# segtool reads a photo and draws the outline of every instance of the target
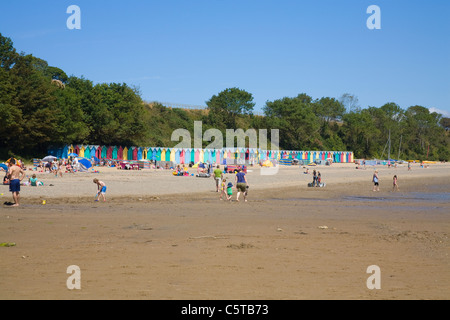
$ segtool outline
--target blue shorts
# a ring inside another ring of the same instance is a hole
[[[105,194],[106,193],[106,189],[107,189],[106,186],[102,187],[101,191],[100,192],[100,193]]]
[[[10,186],[9,188],[10,192],[20,192],[20,181],[19,179],[15,179],[10,181]]]

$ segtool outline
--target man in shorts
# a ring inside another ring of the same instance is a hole
[[[101,181],[96,178],[94,180],[93,178],[93,183],[97,184],[98,188],[98,192],[96,196],[96,200],[94,201],[98,202],[101,195],[102,197],[104,202],[106,202],[106,199],[105,194],[107,189],[106,184],[102,181]]]
[[[220,170],[220,165],[217,165],[217,167],[213,172],[216,185],[216,192],[219,192],[219,187],[221,186],[223,178],[223,173],[221,169]]]
[[[238,173],[236,174],[235,183],[237,192],[236,201],[240,202],[239,201],[240,193],[244,193],[244,201],[247,202],[247,188],[248,184],[247,179],[245,174],[240,167],[238,170]]]
[[[15,207],[19,206],[20,194],[20,188],[21,182],[25,176],[25,174],[22,168],[18,166],[17,167],[16,161],[15,159],[11,159],[9,163],[9,167],[7,175],[9,180],[10,180],[10,186],[9,188],[13,198],[14,204],[10,205]]]

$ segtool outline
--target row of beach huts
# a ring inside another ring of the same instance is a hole
[[[353,152],[347,151],[303,151],[281,150],[264,150],[253,148],[234,148],[212,149],[200,149],[190,148],[186,149],[176,148],[150,147],[134,147],[87,145],[67,145],[62,147],[53,147],[48,150],[49,155],[55,156],[60,159],[67,159],[70,155],[90,159],[95,158],[100,159],[138,161],[142,160],[159,161],[170,161],[175,164],[185,164],[202,162],[209,163],[227,164],[232,162],[239,163],[239,161],[256,164],[267,160],[274,161],[281,164],[290,162],[280,160],[292,160],[297,159],[303,163],[322,162],[328,161],[335,163],[354,163]]]

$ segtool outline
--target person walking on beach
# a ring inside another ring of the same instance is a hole
[[[373,175],[373,181],[374,185],[373,187],[373,191],[380,191],[379,188],[379,183],[378,170],[376,170]]]
[[[12,192],[12,196],[15,203],[10,206],[14,206],[16,207],[20,205],[19,203],[20,197],[20,188],[21,182],[25,176],[25,174],[22,168],[16,165],[16,161],[15,159],[11,159],[9,163],[9,167],[7,175],[10,182],[10,192]]]
[[[393,180],[393,192],[395,191],[399,191],[398,183],[398,179],[397,175],[394,175]]]
[[[98,188],[98,191],[95,202],[99,201],[100,194],[102,197],[104,202],[106,202],[106,196],[105,198],[106,188],[107,190],[106,185],[103,181],[101,181],[96,178],[92,181],[97,184]]]
[[[317,173],[315,169],[313,171],[313,181],[312,185],[313,187],[316,186],[317,180]]]
[[[221,187],[223,177],[223,173],[221,169],[220,170],[220,165],[217,165],[216,169],[213,171],[216,187],[216,192],[219,192],[219,188]]]
[[[233,193],[233,185],[230,181],[227,186],[227,198],[225,198],[229,201],[231,201],[231,200]]]
[[[221,193],[219,198],[220,200],[224,200],[224,199],[228,200],[227,193],[227,189],[226,178],[224,178],[221,183],[220,189],[220,193]]]
[[[236,201],[239,202],[240,192],[244,193],[244,201],[247,202],[247,196],[246,192],[248,184],[248,182],[244,172],[243,172],[241,168],[238,168],[238,172],[236,175],[235,181],[236,187],[237,192]]]

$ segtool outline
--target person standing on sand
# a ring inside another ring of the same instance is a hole
[[[394,175],[393,180],[393,192],[395,191],[399,191],[398,183],[398,179],[397,175]]]
[[[248,184],[248,182],[244,172],[243,172],[241,168],[238,168],[238,172],[236,175],[235,181],[236,187],[237,192],[236,201],[239,202],[240,193],[243,192],[244,194],[244,201],[247,202],[247,195],[246,191]]]
[[[380,191],[379,188],[379,183],[378,170],[376,170],[373,175],[373,182],[374,184],[373,191]]]
[[[232,187],[233,187],[232,183],[230,181],[227,186],[227,198],[226,196],[227,201],[231,201],[231,200],[233,193]]]
[[[224,178],[221,183],[221,191],[220,191],[221,193],[219,199],[222,200],[228,199],[227,196],[227,189],[226,178]]]
[[[217,165],[216,169],[213,172],[216,185],[216,192],[219,192],[219,189],[221,186],[223,178],[223,173],[221,169],[220,171],[220,165]]]
[[[102,197],[104,202],[106,202],[106,196],[105,198],[106,188],[107,190],[106,185],[103,181],[101,181],[96,178],[92,181],[97,184],[98,188],[97,199],[95,200],[96,202],[99,201],[100,194]]]
[[[16,161],[15,159],[11,159],[7,175],[9,180],[10,180],[10,192],[12,192],[12,196],[15,203],[10,206],[19,206],[20,194],[20,186],[21,182],[25,176],[25,174],[22,168],[16,165]]]

